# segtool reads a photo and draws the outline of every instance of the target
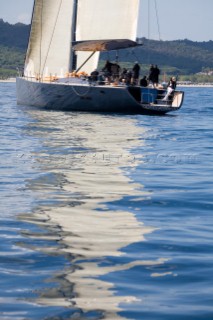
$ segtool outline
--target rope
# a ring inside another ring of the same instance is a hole
[[[148,38],[147,46],[148,52],[148,56],[147,61],[150,66],[150,1],[148,0],[148,7],[147,11],[148,10],[147,14],[148,18],[148,23],[147,25],[148,29],[147,40]]]
[[[156,0],[154,0],[155,4],[156,17],[157,21],[158,30],[159,40],[161,40],[160,29],[159,20],[158,16],[158,12]]]
[[[89,87],[87,91],[83,94],[78,93],[76,89],[72,86],[71,87],[73,91],[77,96],[82,97],[86,96],[91,90],[91,85],[89,85]]]
[[[134,48],[132,51],[133,56],[134,55],[136,59],[139,63],[140,64],[142,64],[142,62],[140,62],[140,58],[136,55]]]
[[[148,40],[150,40],[150,1],[148,0]]]

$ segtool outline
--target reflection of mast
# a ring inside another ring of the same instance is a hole
[[[138,260],[124,264],[119,257],[125,254],[124,248],[136,242],[144,241],[145,234],[152,232],[152,228],[146,227],[136,219],[135,215],[127,208],[116,207],[116,202],[127,196],[140,197],[141,200],[148,195],[142,190],[142,186],[132,182],[121,168],[122,163],[115,161],[107,162],[102,158],[93,158],[91,154],[120,155],[124,160],[127,173],[138,164],[136,160],[130,162],[131,156],[130,148],[135,148],[142,143],[138,138],[143,129],[136,124],[134,120],[128,118],[98,115],[85,115],[77,114],[71,118],[69,115],[63,114],[62,119],[58,119],[58,114],[44,112],[38,124],[48,130],[44,140],[43,130],[38,131],[39,136],[46,144],[36,152],[36,157],[44,180],[33,180],[27,185],[32,192],[42,192],[45,200],[54,197],[53,206],[40,203],[38,214],[34,218],[42,219],[42,224],[46,220],[47,227],[57,226],[57,234],[63,249],[59,249],[61,254],[68,253],[72,258],[73,266],[72,270],[66,270],[62,275],[72,286],[74,291],[63,297],[55,297],[54,302],[52,296],[40,297],[37,301],[42,304],[65,306],[69,307],[73,304],[84,311],[93,310],[101,310],[104,314],[106,319],[126,319],[116,314],[122,310],[119,305],[123,303],[131,303],[137,299],[133,296],[119,296],[114,294],[113,289],[115,285],[111,282],[101,280],[100,276],[129,269],[139,265],[144,266],[162,264],[163,260],[150,261]],[[60,150],[60,146],[68,144],[67,138],[70,137],[69,145],[76,146],[81,152],[68,154],[65,161],[61,162],[57,151],[54,166],[51,160],[49,150],[55,149]],[[44,173],[55,176],[49,183],[43,177]],[[110,264],[110,257],[118,257],[118,264]],[[51,124],[57,132],[57,136],[53,134]],[[48,160],[44,155],[47,147]],[[66,293],[66,288],[61,287],[61,291]],[[102,266],[101,262],[107,262],[107,266]],[[128,123],[128,137],[125,129]],[[114,209],[109,205],[114,203]],[[35,128],[32,132],[35,136]],[[60,200],[58,206],[56,200]],[[127,144],[131,141],[131,146]]]

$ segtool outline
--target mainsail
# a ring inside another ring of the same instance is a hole
[[[71,62],[72,44],[72,40],[80,41],[109,39],[127,39],[136,40],[137,25],[139,6],[139,0],[43,0],[34,0],[34,6],[29,43],[26,57],[24,75],[30,77],[43,77],[51,75],[55,75],[63,77],[65,73],[70,71]],[[84,70],[88,73],[97,67],[99,55],[98,51],[84,66]],[[77,52],[77,68],[83,63],[92,52]],[[76,23],[73,22],[77,16]],[[75,39],[72,38],[75,33]],[[77,12],[73,12],[76,8]]]
[[[126,39],[135,40],[136,38],[137,27],[139,7],[139,0],[78,0],[77,24],[76,33],[76,41],[107,39]],[[96,53],[84,66],[85,72],[90,72],[96,68],[98,63],[99,53]],[[92,53],[86,53],[78,52],[77,66],[79,67],[87,58]]]

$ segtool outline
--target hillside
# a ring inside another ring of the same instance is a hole
[[[173,73],[183,75],[193,74],[199,72],[204,69],[209,69],[213,70],[213,41],[203,42],[195,42],[185,39],[186,40],[164,41],[148,40],[143,37],[143,46],[134,49],[120,50],[119,55],[119,62],[129,62],[131,66],[134,61],[138,60],[146,71],[151,63],[159,66],[162,72]],[[0,19],[0,77],[7,75],[16,75],[16,70],[23,67],[24,60],[30,29],[30,25],[26,25],[19,23],[12,25]],[[100,55],[102,60],[108,59],[115,60],[115,52],[113,52],[108,55],[104,54]]]
[[[14,25],[8,24],[10,23],[4,22],[1,18],[0,20],[0,46],[12,48],[16,48],[21,50],[25,50],[26,48],[27,43],[30,30],[30,25],[26,25],[21,23],[18,23]]]
[[[22,68],[26,50],[28,38],[30,30],[30,26],[19,23],[12,25],[0,19],[0,77],[2,78],[16,75],[17,71],[17,68]]]
[[[149,40],[142,38],[143,46],[139,47],[135,49],[121,50],[119,55],[120,61],[127,61],[132,62],[136,60],[145,65],[156,64],[161,67],[162,70],[166,70],[170,69],[174,70],[179,74],[191,74],[199,72],[203,69],[208,68],[213,70],[213,41],[205,42],[195,42],[187,40],[163,41]],[[101,55],[106,59],[108,56],[105,54]]]

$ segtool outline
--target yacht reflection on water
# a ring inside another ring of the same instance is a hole
[[[130,258],[128,263],[124,263],[122,256],[126,256],[124,248],[134,243],[145,240],[145,235],[152,232],[153,228],[144,226],[132,212],[130,207],[125,207],[121,200],[127,196],[133,196],[141,201],[149,196],[142,188],[142,186],[132,181],[129,175],[140,160],[133,157],[132,150],[144,142],[139,139],[143,129],[137,125],[137,121],[133,118],[124,116],[55,113],[36,110],[30,110],[29,115],[35,119],[26,129],[26,133],[39,140],[42,145],[30,155],[34,167],[39,173],[36,178],[26,181],[27,186],[35,196],[37,204],[36,209],[30,214],[21,218],[34,222],[50,231],[54,229],[54,236],[60,243],[60,247],[48,247],[41,249],[50,254],[58,249],[58,254],[64,254],[71,257],[70,268],[61,271],[63,280],[60,290],[63,294],[53,295],[47,292],[43,293],[36,301],[40,304],[69,307],[79,309],[84,313],[98,310],[102,315],[104,319],[127,319],[118,314],[122,310],[121,305],[134,302],[138,298],[133,296],[119,296],[116,292],[115,284],[105,281],[101,277],[110,273],[130,269],[136,266],[151,266],[164,263],[163,259],[152,261],[136,260]],[[70,292],[62,287],[65,282],[70,284]],[[112,257],[117,257],[116,264],[112,262]]]

